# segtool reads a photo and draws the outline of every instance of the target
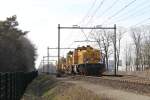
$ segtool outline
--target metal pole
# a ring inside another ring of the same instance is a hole
[[[43,72],[42,65],[42,61],[41,61],[39,66],[40,72],[40,73]]]
[[[114,24],[114,68],[115,66],[114,74],[116,77],[116,24]]]
[[[49,66],[50,68],[49,63],[49,46],[47,49],[47,62],[48,66],[47,64],[48,70],[47,72],[50,73],[50,69]]]
[[[59,27],[62,29],[114,29],[114,27]]]
[[[44,56],[43,58],[43,62],[42,60],[43,64],[43,71],[44,73],[44,68],[45,70],[44,65]]]
[[[60,24],[58,24],[58,62],[57,71],[59,71],[60,67]]]

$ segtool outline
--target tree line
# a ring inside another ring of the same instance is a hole
[[[126,39],[127,42],[129,38],[132,40],[131,43],[130,43],[125,46],[124,47],[124,54],[121,55],[124,55],[124,59],[125,63],[126,71],[131,69],[136,71],[148,69],[150,68],[150,26],[146,25],[143,26],[133,27],[132,27],[128,29],[123,27],[117,27],[116,39],[116,43],[117,61],[116,60],[117,67],[117,71],[119,68],[120,54],[121,49],[121,45],[125,45],[126,44],[121,42],[121,41],[125,34],[129,34],[129,35]],[[109,60],[110,56],[114,54],[114,31],[102,29],[100,30],[96,30],[92,32],[90,38],[95,40],[97,45],[98,45],[99,49],[104,53],[105,62],[106,66],[106,70],[110,69],[108,68],[109,64]]]
[[[0,21],[0,72],[8,72],[25,71],[23,72],[31,71],[35,70],[35,62],[34,64],[36,57],[36,52],[35,47],[26,36],[26,35],[28,32],[29,31],[24,31],[18,28],[19,23],[18,23],[16,14],[14,16],[6,18],[6,20],[2,21]]]

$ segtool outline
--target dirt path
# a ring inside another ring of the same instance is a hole
[[[145,96],[143,95],[137,94],[130,92],[123,91],[121,90],[113,89],[113,88],[100,85],[98,85],[82,81],[65,81],[67,82],[75,84],[78,86],[80,86],[84,88],[88,89],[99,95],[107,95],[107,97],[113,98],[115,100],[150,100],[150,97],[149,96]]]

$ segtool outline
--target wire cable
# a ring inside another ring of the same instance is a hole
[[[97,1],[98,0],[94,0],[94,1],[89,9],[86,14],[79,23],[76,24],[79,25],[82,23],[84,23],[85,19],[89,17],[90,16],[88,16],[90,12],[94,7]],[[64,43],[68,38],[72,36],[71,34],[70,36],[69,36],[64,40],[63,45]],[[85,33],[85,37],[88,37],[86,35]],[[72,32],[69,33],[72,34],[73,30]],[[70,45],[69,46],[70,48]]]
[[[108,23],[106,22],[119,14],[131,5],[137,1],[138,0],[134,0],[130,2],[122,8],[115,13],[111,16],[106,19],[108,20],[106,20],[101,24]]]
[[[130,26],[131,27],[132,26],[136,26],[141,24],[149,20],[150,20],[150,16],[149,18],[147,18],[135,24]]]
[[[150,7],[150,5],[146,6],[148,5],[145,6],[140,9],[136,9],[137,7],[134,7],[135,12],[133,13],[128,14],[130,13],[128,13],[123,15],[126,17],[124,17],[119,19],[120,18],[115,18],[118,20],[115,20],[115,22],[119,22],[123,20],[123,21],[126,20],[131,17],[135,16],[140,17],[136,15],[138,12],[143,11],[143,9],[144,9],[148,10],[145,8]],[[142,13],[142,15],[144,14],[146,13]],[[124,15],[128,15],[129,16],[126,16]],[[140,5],[138,5],[139,8]]]
[[[86,39],[87,41],[88,39],[88,38],[86,34],[82,28],[81,31],[84,35]]]
[[[92,9],[93,9],[96,4],[97,0],[94,0],[94,1],[91,6],[87,13],[86,14],[82,19],[79,24],[84,23],[84,21],[87,20],[85,19],[90,17],[89,14]],[[88,41],[88,37],[85,33],[83,29],[81,29],[81,31],[84,35],[84,36]]]
[[[86,14],[79,23],[79,25],[82,23],[84,23],[85,19],[89,17],[89,14],[90,12],[94,7],[97,1],[98,0],[94,0],[94,1],[89,9]]]
[[[99,15],[98,18],[95,18],[97,22],[98,19],[101,19],[99,18],[105,15],[105,14],[109,12],[110,8],[111,9],[117,4],[119,0],[115,0],[108,8],[101,13],[103,15]],[[92,21],[94,22],[91,22],[91,26],[93,26],[93,23],[96,21]]]
[[[115,0],[108,8],[101,13],[103,15],[99,15],[98,18],[99,19],[101,19],[99,18],[103,16],[110,11],[110,9],[111,9],[117,4],[119,0]]]
[[[89,20],[86,24],[86,26],[90,23],[98,11],[102,6],[106,0],[102,0],[99,4],[97,8],[95,10],[91,16]],[[93,31],[92,29],[91,32]],[[86,37],[90,37],[88,36],[87,36]],[[91,24],[91,26],[92,26],[92,25]],[[88,39],[89,38],[87,38],[87,39]]]
[[[95,10],[93,14],[91,16],[89,20],[86,24],[87,26],[89,24],[97,12],[102,6],[106,0],[102,0],[98,6]]]

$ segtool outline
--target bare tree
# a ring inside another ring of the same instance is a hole
[[[23,71],[31,71],[35,70],[34,62],[36,58],[36,54],[34,45],[24,36],[29,32],[23,31],[17,28],[18,24],[18,22],[16,20],[16,16],[13,16],[8,18],[4,21],[0,21],[0,71],[2,72],[6,72]]]
[[[136,70],[140,70],[139,66],[140,64],[141,50],[142,34],[142,32],[141,28],[137,27],[133,28],[131,28],[131,36],[133,40],[135,46],[136,58],[135,60]]]
[[[108,66],[109,60],[108,62],[109,57],[111,54],[112,53],[110,49],[111,44],[111,40],[112,32],[108,31],[107,33],[106,30],[103,30],[103,33],[101,37],[102,39],[102,46],[104,50],[106,62],[106,67],[108,71]]]
[[[131,69],[132,71],[132,66],[131,66],[133,62],[133,57],[132,53],[134,52],[131,52],[135,49],[133,49],[131,44],[126,44],[126,46],[124,50],[125,52],[125,56],[124,54],[125,58],[125,64],[126,68],[125,69],[127,73],[128,69]]]
[[[117,49],[116,47],[117,53],[117,70],[118,72],[118,68],[120,59],[120,52],[121,44],[121,40],[124,34],[125,32],[126,34],[126,29],[123,27],[118,27],[117,31],[118,29],[117,34],[117,42],[116,40],[117,44]]]
[[[143,26],[142,29],[143,27],[143,31],[144,35],[143,33],[143,39],[141,52],[142,58],[141,56],[142,62],[141,60],[142,64],[142,70],[143,70],[146,68],[144,67],[149,68],[150,66],[150,52],[149,54],[150,50],[150,28],[149,30],[150,26]]]
[[[101,49],[103,53],[104,52],[105,59],[106,65],[106,70],[108,70],[108,65],[109,61],[108,60],[111,53],[112,53],[110,48],[111,44],[111,37],[112,33],[109,31],[104,30],[100,30],[92,34],[93,39],[96,41],[100,49],[100,51]]]

